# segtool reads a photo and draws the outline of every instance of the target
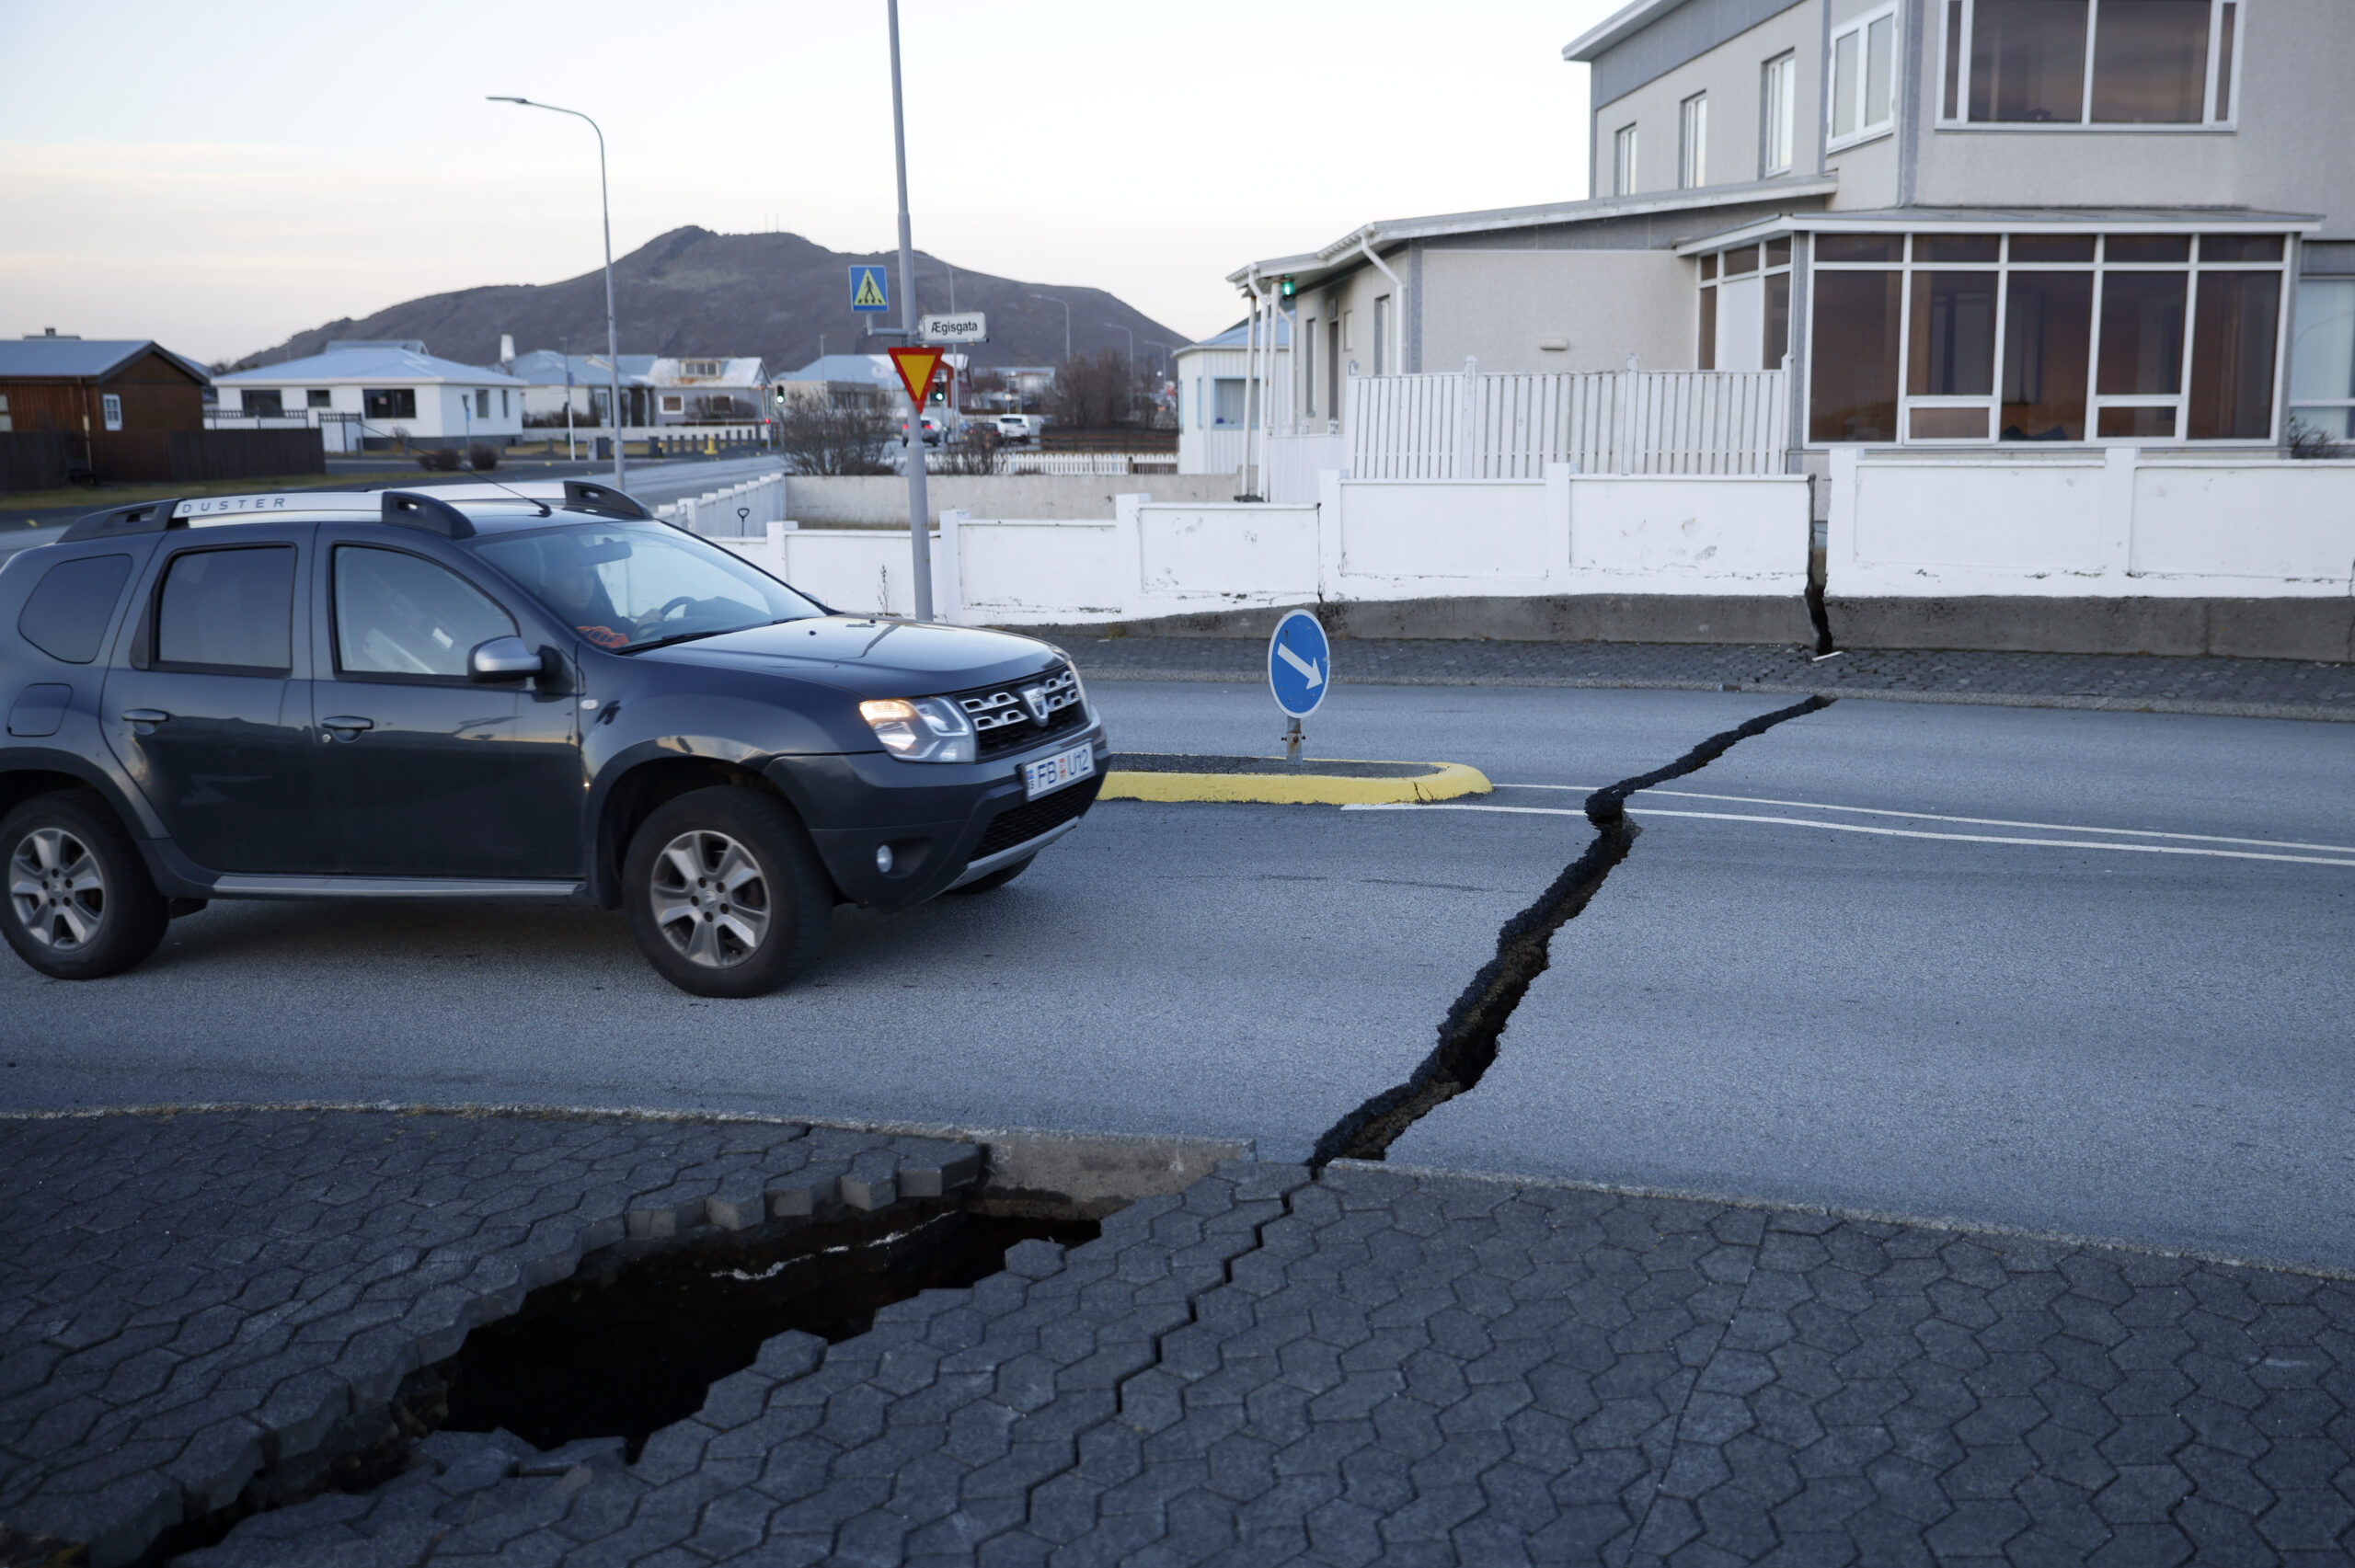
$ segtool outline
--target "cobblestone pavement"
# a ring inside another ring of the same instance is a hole
[[[2239,658],[1857,649],[1818,661],[1797,647],[1344,638],[1335,644],[1334,680],[1338,683],[1536,685],[1752,690],[1766,692],[2120,709],[2355,721],[2355,665]],[[1089,627],[1052,628],[1088,678],[1189,681],[1265,680],[1265,644],[1250,637],[1096,637]]]
[[[835,1345],[784,1333],[626,1465],[610,1439],[543,1453],[505,1434],[426,1436],[395,1481],[250,1516],[190,1568],[443,1563],[1114,1562],[2343,1562],[2355,1539],[2355,1284],[2330,1277],[2064,1242],[1340,1163],[1323,1170],[1243,1162],[1111,1215],[1094,1242],[1017,1245],[1003,1274],[882,1309],[871,1331]],[[227,1393],[247,1459],[318,1427],[317,1403],[358,1399],[571,1265],[584,1243],[735,1216],[734,1193],[810,1194],[816,1176],[954,1186],[970,1149],[762,1124],[269,1113],[83,1118],[13,1125],[1,1166],[17,1226],[7,1279],[6,1517],[21,1531],[88,1520],[103,1497],[126,1519],[163,1488],[186,1509],[236,1490],[206,1406]]]
[[[316,1451],[340,1419],[385,1403],[408,1372],[452,1355],[471,1327],[517,1310],[529,1289],[571,1274],[584,1253],[630,1237],[658,1237],[705,1223],[728,1230],[839,1206],[866,1210],[959,1186],[979,1175],[978,1151],[968,1146],[765,1122],[684,1122],[629,1117],[258,1111],[0,1120],[0,1197],[12,1221],[0,1250],[0,1520],[17,1534],[87,1542],[98,1568],[135,1556],[166,1528],[232,1503],[258,1471]]]

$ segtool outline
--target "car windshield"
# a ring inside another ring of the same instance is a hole
[[[644,521],[566,526],[477,538],[474,550],[511,578],[587,639],[607,649],[626,650],[822,614],[823,609],[719,547],[665,525]]]

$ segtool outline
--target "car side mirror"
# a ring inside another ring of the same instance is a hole
[[[497,681],[538,676],[545,672],[545,661],[542,655],[533,650],[519,636],[508,635],[489,639],[474,647],[468,657],[468,674],[474,681]]]

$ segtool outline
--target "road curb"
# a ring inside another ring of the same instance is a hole
[[[1120,756],[1107,773],[1099,798],[1149,801],[1332,805],[1428,803],[1490,793],[1493,786],[1480,771],[1460,763],[1305,760],[1293,769],[1273,760],[1155,754],[1153,768],[1121,767]],[[1235,764],[1260,763],[1265,771]]]

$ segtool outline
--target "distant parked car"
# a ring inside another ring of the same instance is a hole
[[[1028,442],[1035,433],[1027,417],[1019,414],[1002,414],[995,417],[994,427],[1000,440],[1008,442]]]

